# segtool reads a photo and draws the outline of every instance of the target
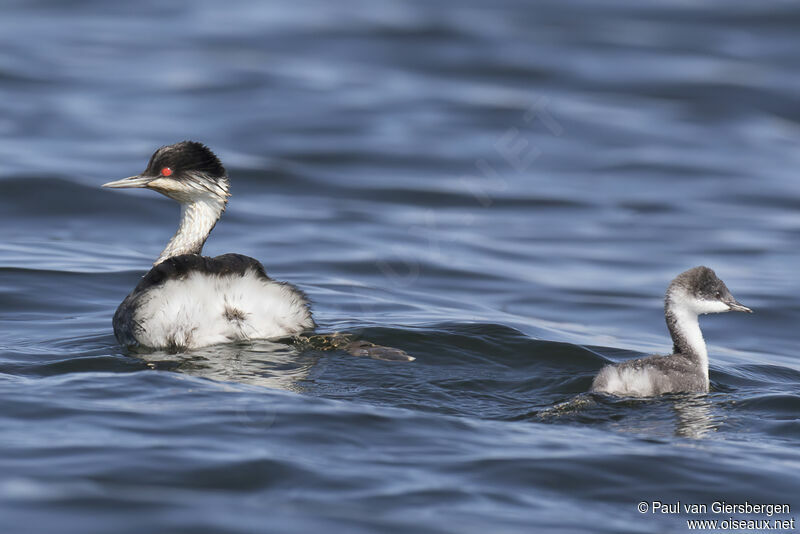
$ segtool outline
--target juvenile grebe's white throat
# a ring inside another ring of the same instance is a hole
[[[697,357],[705,376],[708,377],[708,358],[707,347],[700,327],[698,314],[705,313],[715,313],[715,311],[700,311],[711,306],[690,294],[683,288],[674,288],[669,291],[665,300],[665,315],[670,333],[674,344],[673,352],[688,354]],[[727,311],[727,306],[725,309],[719,311]]]

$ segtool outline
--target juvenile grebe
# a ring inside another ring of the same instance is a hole
[[[688,392],[709,392],[708,356],[706,345],[699,326],[698,315],[734,311],[753,313],[750,309],[737,302],[724,283],[709,267],[700,266],[688,270],[676,277],[668,287],[665,298],[665,316],[668,328],[674,343],[673,354],[665,356],[651,356],[604,367],[594,379],[591,391],[623,396],[653,396],[667,393]]]
[[[113,321],[114,334],[120,343],[127,346],[180,351],[222,343],[261,339],[297,338],[315,329],[309,302],[304,293],[292,285],[269,278],[260,262],[253,258],[237,254],[226,254],[212,258],[201,256],[203,245],[225,209],[230,192],[227,172],[215,154],[202,143],[186,141],[160,148],[153,154],[144,173],[104,184],[108,188],[149,188],[181,203],[181,218],[179,228],[150,270],[116,310]],[[398,349],[383,347],[364,341],[353,341],[349,335],[303,336],[302,341],[314,349],[343,349],[355,355],[384,359],[409,361],[414,359]]]

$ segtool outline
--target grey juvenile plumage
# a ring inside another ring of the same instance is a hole
[[[665,298],[665,317],[674,345],[673,354],[665,356],[651,356],[604,367],[594,379],[591,391],[626,396],[650,396],[681,392],[707,392],[709,388],[707,348],[699,326],[698,316],[702,314],[735,311],[752,313],[750,309],[737,302],[722,280],[708,267],[700,266],[688,270],[676,277],[668,287]]]

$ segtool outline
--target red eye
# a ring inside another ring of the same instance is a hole
[[[165,167],[161,169],[161,175],[167,177],[171,176],[173,173],[172,169],[168,167]]]

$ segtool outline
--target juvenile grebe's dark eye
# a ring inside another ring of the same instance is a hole
[[[165,167],[161,169],[160,174],[165,177],[168,177],[172,175],[173,173],[172,169],[168,167]]]

